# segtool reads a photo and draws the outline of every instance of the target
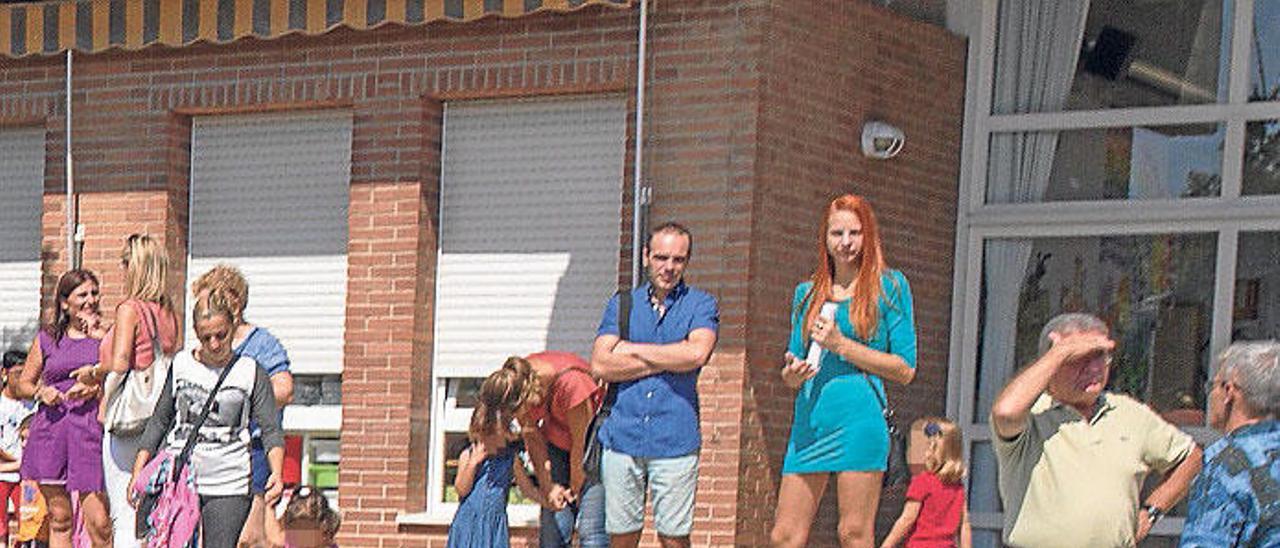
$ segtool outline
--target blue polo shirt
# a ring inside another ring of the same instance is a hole
[[[681,457],[695,452],[700,448],[699,405],[696,389],[700,368],[684,373],[665,372],[617,384],[617,397],[609,417],[601,428],[599,435],[602,445],[612,451],[636,457],[653,458]],[[632,290],[632,305],[629,328],[630,342],[660,344],[669,344],[684,341],[692,331],[703,328],[718,332],[719,319],[716,300],[708,293],[681,283],[665,299],[665,314],[660,318],[649,302],[649,282]],[[614,294],[605,307],[597,335],[620,335],[617,319],[618,296]]]

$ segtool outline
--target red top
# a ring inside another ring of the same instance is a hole
[[[589,400],[592,414],[598,409],[602,399],[603,391],[589,372],[590,368],[588,363],[576,355],[568,352],[546,351],[528,355],[526,359],[553,365],[556,377],[544,396],[542,405],[529,411],[530,419],[542,422],[539,429],[548,442],[568,452],[572,443],[571,433],[567,422],[569,410]]]
[[[965,507],[965,495],[962,483],[946,484],[931,472],[925,471],[913,477],[906,494],[907,499],[921,502],[921,509],[905,544],[906,548],[955,548],[961,522],[962,512]]]
[[[134,369],[143,370],[151,366],[153,359],[151,344],[152,327],[150,318],[154,317],[159,332],[158,341],[164,350],[176,351],[175,347],[177,339],[176,324],[172,315],[158,303],[131,299],[124,302],[135,309],[139,328],[134,338]],[[100,346],[99,358],[102,364],[110,365],[114,350],[114,324],[107,332]]]

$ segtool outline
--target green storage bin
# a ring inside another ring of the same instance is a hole
[[[309,466],[309,484],[314,487],[322,489],[333,489],[338,487],[338,464],[322,464],[316,463]]]

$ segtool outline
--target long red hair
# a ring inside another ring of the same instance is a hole
[[[879,312],[878,306],[882,291],[880,278],[887,267],[883,258],[880,235],[875,215],[869,201],[859,195],[845,194],[832,200],[823,215],[818,240],[818,265],[811,277],[813,285],[805,299],[804,334],[808,339],[822,306],[814,306],[815,301],[820,304],[831,296],[834,272],[834,264],[827,247],[827,234],[830,229],[830,216],[837,211],[853,212],[861,222],[862,242],[853,298],[850,304],[849,316],[857,334],[865,340],[871,340],[877,327]]]

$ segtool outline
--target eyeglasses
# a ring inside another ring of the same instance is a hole
[[[1086,355],[1075,358],[1067,363],[1068,366],[1083,367],[1101,361],[1108,367],[1113,364],[1113,356],[1110,352],[1098,351]]]
[[[1224,386],[1230,383],[1227,381],[1216,379],[1210,379],[1205,382],[1203,386],[1204,394],[1208,395],[1216,388],[1220,385]]]
[[[1109,366],[1113,363],[1113,355],[1108,352],[1097,352],[1099,353],[1092,354],[1087,357],[1088,362],[1092,362],[1100,360]]]

